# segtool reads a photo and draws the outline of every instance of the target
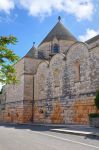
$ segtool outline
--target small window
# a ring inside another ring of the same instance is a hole
[[[80,80],[80,63],[78,59],[75,63],[75,67],[74,65],[75,69],[75,82],[79,82]]]
[[[52,44],[52,53],[59,53],[59,45],[58,44],[54,44],[53,46]]]

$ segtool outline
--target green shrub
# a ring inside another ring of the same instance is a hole
[[[99,89],[96,93],[96,98],[94,99],[96,108],[99,109]]]
[[[89,116],[89,118],[94,118],[99,117],[99,114],[97,113],[90,113]]]
[[[96,92],[96,96],[94,100],[95,105],[98,110],[99,108],[99,90]],[[98,118],[99,117],[99,113],[90,113],[89,116],[90,121],[91,119],[92,118]]]

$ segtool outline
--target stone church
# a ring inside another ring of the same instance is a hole
[[[64,26],[61,21],[59,16],[58,21],[54,27],[42,41],[36,49],[34,45],[23,58],[19,60],[18,64],[15,64],[16,72],[17,79],[19,80],[18,84],[14,85],[4,85],[2,93],[0,96],[0,121],[19,123],[29,123],[31,122],[36,123],[71,124],[89,124],[88,115],[89,114],[97,111],[94,104],[94,100],[96,91],[99,87],[99,35],[96,36],[83,43],[77,40]]]

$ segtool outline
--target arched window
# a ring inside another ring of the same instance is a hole
[[[78,60],[76,60],[75,64],[74,68],[75,66],[75,82],[79,82],[80,80],[80,61]]]
[[[59,53],[59,45],[58,44],[54,44],[53,46],[52,44],[52,53]]]

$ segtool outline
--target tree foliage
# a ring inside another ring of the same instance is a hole
[[[99,108],[99,89],[96,94],[96,96],[94,100],[95,100],[95,105],[97,108],[98,110]]]
[[[19,60],[19,58],[12,50],[8,48],[9,46],[9,44],[15,45],[17,41],[16,37],[9,35],[11,36],[0,36],[0,82],[2,83],[6,83],[10,84],[11,83],[15,83],[17,82],[15,74],[16,70],[15,72],[14,64]]]

